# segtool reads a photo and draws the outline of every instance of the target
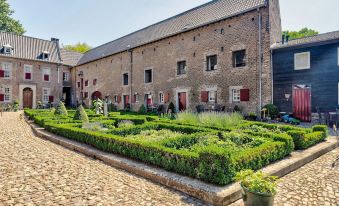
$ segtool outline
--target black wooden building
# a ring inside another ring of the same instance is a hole
[[[273,63],[273,98],[274,104],[278,106],[281,111],[291,113],[305,121],[311,121],[311,113],[324,112],[333,112],[338,108],[339,100],[338,91],[339,93],[339,31],[288,41],[277,44],[272,47]]]

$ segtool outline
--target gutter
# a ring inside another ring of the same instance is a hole
[[[259,75],[258,73],[259,79],[259,95],[258,112],[260,119],[261,117],[262,99],[262,36],[261,32],[262,26],[262,15],[260,12],[260,7],[257,8],[258,14],[258,59]]]

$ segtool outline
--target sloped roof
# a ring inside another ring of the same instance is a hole
[[[128,45],[133,48],[149,43],[199,27],[231,17],[260,7],[265,6],[266,0],[215,0],[197,7],[175,16],[125,36],[95,48],[85,53],[83,57],[79,61],[78,65],[84,64],[107,56],[127,50]]]
[[[10,45],[13,49],[11,54],[6,54],[0,51],[0,56],[5,56],[24,59],[40,61],[56,63],[60,63],[60,60],[58,52],[58,43],[53,41],[46,40],[25,36],[17,35],[12,33],[4,32],[0,32],[0,49],[2,50],[3,46]],[[49,58],[45,60],[41,60],[40,56],[44,52],[49,52]]]
[[[282,44],[281,42],[272,46],[272,49],[278,49],[291,47],[309,44],[324,42],[334,40],[339,40],[339,31],[335,31],[327,33],[326,33],[313,36],[307,37],[291,40]]]
[[[60,50],[61,60],[62,58],[62,63],[65,65],[71,66],[75,66],[81,58],[84,55],[81,53],[72,51],[64,49],[65,48],[61,48]]]

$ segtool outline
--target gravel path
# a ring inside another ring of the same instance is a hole
[[[24,122],[19,120],[19,113],[5,113],[0,119],[0,205],[70,205],[162,205],[202,205],[199,201],[181,193],[172,190],[131,174],[106,165],[98,161],[91,159],[52,143],[41,139],[35,136],[28,125]]]

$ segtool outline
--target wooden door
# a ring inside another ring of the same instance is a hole
[[[32,89],[28,88],[25,88],[23,91],[23,108],[32,108],[33,106],[33,93]]]
[[[310,122],[311,122],[312,118],[311,107],[311,89],[309,88],[302,88],[294,87],[293,90],[293,115],[297,118],[303,121]]]
[[[187,99],[186,92],[180,92],[182,93],[178,93],[179,107],[179,111],[185,111],[187,108]]]

